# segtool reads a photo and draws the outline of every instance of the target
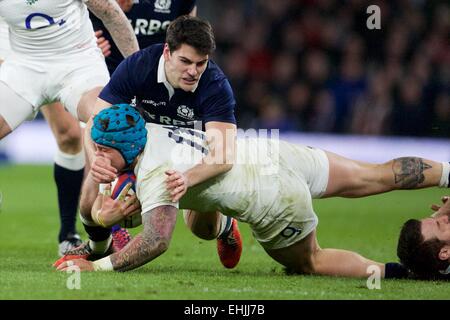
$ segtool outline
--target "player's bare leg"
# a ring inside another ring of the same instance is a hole
[[[221,263],[227,268],[234,268],[239,262],[242,251],[242,241],[238,227],[237,222],[234,218],[228,217],[222,214],[218,211],[215,212],[203,213],[192,210],[184,210],[184,219],[186,224],[197,237],[207,240],[217,239],[217,245],[218,253]]]
[[[354,252],[337,249],[321,249],[317,241],[315,230],[308,235],[308,236],[294,244],[286,248],[270,250],[266,248],[266,252],[275,260],[286,267],[291,272],[302,274],[311,274],[333,276],[354,277],[363,278],[369,276],[368,269],[371,266],[376,266],[380,268],[380,275],[384,278],[384,264],[367,259]]]
[[[59,212],[61,224],[58,237],[59,245],[58,252],[59,256],[63,256],[66,252],[75,248],[81,244],[81,240],[76,230],[76,217],[81,186],[83,180],[84,172],[85,158],[82,146],[82,129],[77,119],[63,108],[59,102],[42,107],[41,111],[49,125],[56,139],[58,149],[55,156],[54,171],[54,177],[57,188],[58,198]]]
[[[326,152],[329,160],[329,182],[324,197],[340,196],[341,197],[361,197],[402,189],[415,189],[439,186],[443,173],[443,164],[434,161],[416,157],[405,157],[394,159],[382,164],[373,164],[359,161],[351,160],[330,152]]]
[[[212,240],[217,238],[219,234],[221,227],[222,223],[221,216],[220,212],[213,212],[203,213],[197,212],[193,210],[184,210],[184,219],[187,226],[189,227],[193,234],[202,239],[207,240]]]

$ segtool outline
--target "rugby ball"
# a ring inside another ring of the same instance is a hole
[[[125,188],[128,183],[132,183],[132,187],[129,190],[126,197],[127,198],[130,196],[135,195],[136,189],[136,177],[133,171],[128,171],[119,175],[111,184],[111,196],[114,200],[119,196],[120,192]],[[118,223],[121,227],[126,228],[133,228],[138,226],[142,224],[141,210],[132,215],[125,218]]]

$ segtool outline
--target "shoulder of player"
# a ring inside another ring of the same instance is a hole
[[[192,9],[196,4],[196,0],[172,0],[170,5],[170,9],[165,13],[158,12],[155,6],[155,1],[142,1],[142,0],[133,4],[132,9],[125,14],[130,19],[144,19],[161,18],[161,16],[166,16],[170,18],[168,19],[173,19],[181,15],[190,13]]]

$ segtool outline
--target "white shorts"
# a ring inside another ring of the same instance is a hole
[[[247,221],[250,225],[255,238],[265,249],[278,249],[290,246],[303,239],[318,226],[318,218],[314,211],[312,204],[312,199],[321,197],[326,191],[329,175],[329,163],[328,158],[323,150],[295,145],[281,142],[284,146],[280,147],[280,166],[278,174],[277,200],[271,211],[262,218],[250,212],[250,215],[255,215],[257,220],[247,216]]]
[[[78,118],[77,111],[78,102],[84,93],[92,89],[105,86],[109,80],[109,74],[104,59],[99,50],[90,50],[85,53],[76,56],[60,57],[51,60],[39,59],[32,59],[15,54],[9,57],[3,64],[0,70],[0,81],[4,82],[12,91],[28,103],[17,106],[0,103],[0,113],[13,129],[34,115],[42,105],[58,101],[62,103],[68,111]]]

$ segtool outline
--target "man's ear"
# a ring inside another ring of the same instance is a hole
[[[450,245],[444,245],[446,246],[442,247],[439,253],[439,259],[443,261],[450,260]]]

